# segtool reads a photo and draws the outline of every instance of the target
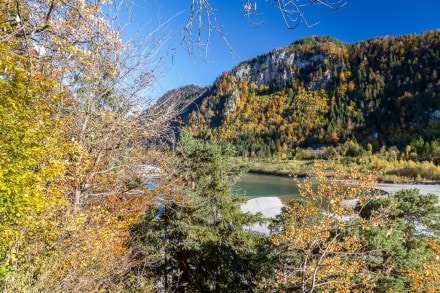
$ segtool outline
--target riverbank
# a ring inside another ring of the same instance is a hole
[[[401,184],[383,183],[379,183],[378,185],[379,189],[388,193],[391,193],[396,192],[403,189],[419,189],[421,194],[430,194],[428,193],[434,194],[438,196],[440,196],[440,184]]]
[[[313,168],[314,161],[296,160],[284,160],[268,159],[246,158],[237,157],[233,159],[237,164],[246,166],[249,173],[282,176],[286,177],[291,176],[305,177]]]
[[[241,205],[241,211],[245,213],[255,214],[260,213],[262,214],[263,218],[267,220],[276,218],[276,216],[280,215],[284,206],[283,203],[279,197],[260,197],[258,198],[253,198],[247,201]],[[260,233],[265,235],[269,235],[270,231],[269,226],[269,221],[266,221],[262,223],[257,223],[248,228],[254,232]]]
[[[389,162],[384,160],[379,160],[375,157],[365,157],[357,160],[349,159],[334,160],[330,161],[321,159],[303,160],[292,159],[286,160],[267,158],[262,159],[256,158],[234,158],[236,163],[247,167],[249,173],[303,178],[312,171],[316,162],[319,162],[325,166],[332,164],[338,168],[347,169],[357,168],[362,172],[370,173],[375,172],[379,183],[402,184],[440,184],[440,167],[428,162],[398,161]],[[328,176],[335,176],[330,167],[328,171]]]
[[[241,211],[245,213],[249,212],[251,214],[261,213],[263,217],[267,220],[273,219],[280,215],[285,204],[281,198],[282,197],[271,196],[259,197],[251,198],[241,205]],[[396,184],[382,183],[378,185],[379,189],[388,193],[392,193],[404,189],[412,189],[414,188],[419,189],[421,194],[434,194],[440,197],[440,185],[414,184]],[[269,225],[269,221],[255,224],[248,228],[254,232],[261,233],[268,236],[270,232]],[[341,204],[346,208],[352,209],[356,206],[357,200],[353,200],[347,200]]]

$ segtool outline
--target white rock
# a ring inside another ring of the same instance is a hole
[[[381,183],[379,184],[378,185],[380,190],[390,193],[396,192],[403,189],[419,189],[421,194],[427,194],[429,193],[434,194],[440,196],[440,185],[422,184],[393,184]]]
[[[282,213],[281,212],[284,205],[279,197],[260,197],[258,198],[253,198],[249,200],[241,206],[241,211],[245,213],[255,214],[261,212],[265,219],[271,219]],[[260,224],[255,224],[248,228],[252,231],[266,235],[269,235],[270,231],[268,226],[268,222]]]

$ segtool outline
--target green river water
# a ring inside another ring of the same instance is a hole
[[[235,185],[234,189],[234,193],[251,197],[280,197],[283,201],[287,201],[293,198],[299,198],[299,191],[297,186],[293,179],[288,177],[277,176],[260,174],[248,173]]]
[[[300,198],[299,193],[298,186],[292,178],[279,176],[249,173],[248,173],[236,184],[233,190],[234,194],[245,195],[251,197],[280,197],[284,203],[294,198]],[[379,188],[386,192],[394,192],[403,189],[410,189],[414,188],[419,189],[422,194],[432,193],[438,195],[440,198],[440,184],[392,184],[380,183]]]

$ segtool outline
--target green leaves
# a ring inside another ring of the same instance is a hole
[[[272,266],[268,262],[270,255],[267,239],[244,228],[260,220],[259,216],[244,214],[240,211],[240,198],[231,195],[230,188],[240,170],[229,161],[231,150],[229,146],[215,145],[192,138],[187,132],[183,131],[181,139],[177,146],[173,157],[174,161],[170,170],[171,177],[165,180],[177,182],[170,194],[165,194],[164,214],[158,218],[151,212],[144,217],[143,221],[134,227],[132,235],[132,245],[136,253],[151,251],[160,251],[160,255],[154,262],[142,264],[158,272],[157,277],[168,286],[177,290],[185,290],[202,292],[213,291],[228,292],[248,290],[264,276],[270,276]],[[171,272],[178,273],[181,278],[175,278]],[[148,254],[143,255],[148,260]]]
[[[360,215],[367,220],[362,229],[362,252],[365,256],[365,264],[374,280],[377,290],[383,292],[389,290],[400,291],[408,287],[410,283],[415,281],[414,275],[407,276],[407,272],[422,272],[438,258],[438,252],[432,249],[432,241],[438,241],[439,232],[437,223],[440,211],[437,197],[431,194],[421,195],[417,189],[409,189],[400,191],[390,195],[368,202],[363,208]]]
[[[371,144],[376,151],[383,145],[387,147],[396,146],[401,150],[416,137],[420,136],[429,142],[437,140],[440,135],[436,109],[440,108],[440,90],[437,71],[440,65],[439,46],[439,30],[434,30],[422,34],[397,37],[376,38],[352,45],[322,38],[315,45],[306,45],[311,39],[304,39],[289,46],[244,62],[217,78],[210,90],[196,101],[198,107],[191,107],[184,119],[194,135],[214,141],[228,141],[234,144],[242,156],[266,157],[279,153],[287,154],[298,146],[305,147],[318,143],[337,144],[354,140]],[[419,149],[416,155],[418,160],[437,160],[432,151],[423,151]]]
[[[378,194],[375,187],[375,177],[363,175],[354,170],[340,174],[335,178],[328,178],[323,167],[318,165],[318,169],[314,170],[314,182],[307,178],[301,183],[300,190],[305,200],[290,203],[278,224],[278,233],[272,236],[272,242],[279,254],[276,286],[290,290],[298,290],[307,291],[324,288],[328,290],[354,292],[363,291],[386,292],[401,292],[410,287],[434,293],[440,289],[439,270],[434,268],[440,264],[439,249],[440,245],[438,224],[440,212],[438,197],[430,194],[422,195],[417,189],[403,190],[386,196]],[[355,210],[341,208],[342,199],[358,198],[358,205]],[[324,211],[315,204],[323,199],[328,203],[329,209]],[[426,287],[425,279],[430,280],[431,286]]]

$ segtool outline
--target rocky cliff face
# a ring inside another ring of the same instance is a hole
[[[285,82],[298,77],[297,71],[310,67],[313,70],[317,70],[322,67],[323,62],[330,60],[330,56],[321,54],[306,56],[293,52],[288,52],[281,50],[277,50],[275,51],[241,64],[234,68],[232,72],[238,81],[248,80],[254,83],[258,86],[272,84],[276,84],[281,87]],[[322,80],[308,84],[308,87],[316,89],[321,88],[328,82],[332,80],[328,70]]]

